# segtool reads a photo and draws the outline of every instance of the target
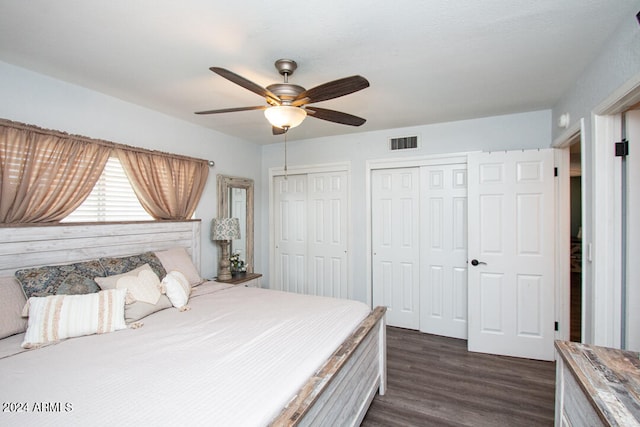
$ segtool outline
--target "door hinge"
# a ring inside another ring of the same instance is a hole
[[[554,329],[555,331],[559,331],[559,323],[560,322],[556,321],[554,323]]]
[[[558,167],[554,167],[554,176],[557,177],[558,175]]]
[[[615,156],[618,157],[626,157],[629,153],[629,147],[628,140],[624,139],[620,142],[616,142],[615,145]]]

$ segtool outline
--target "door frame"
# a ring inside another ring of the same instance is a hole
[[[436,165],[459,164],[466,164],[468,152],[455,153],[388,159],[375,159],[366,161],[365,169],[366,215],[366,225],[367,229],[366,238],[366,262],[367,304],[372,307],[373,295],[373,270],[372,258],[373,254],[372,243],[372,189],[371,174],[372,170],[383,169],[390,169]]]
[[[585,154],[584,119],[580,119],[553,141],[551,148],[555,148],[554,165],[558,171],[558,178],[556,182],[556,288],[555,292],[556,302],[556,319],[560,324],[559,330],[554,334],[557,340],[570,341],[570,290],[571,272],[569,258],[571,243],[570,233],[571,229],[570,212],[570,144],[576,135],[580,134],[582,175],[585,175]],[[591,232],[586,223],[586,213],[585,179],[581,183],[581,215],[583,242],[589,241],[585,238]],[[585,334],[585,275],[583,274],[581,279],[582,293],[582,314],[581,325],[583,338]],[[584,252],[587,245],[583,243],[582,248]],[[583,253],[582,265],[585,258]]]
[[[591,234],[592,242],[592,252],[587,254],[587,260],[592,262],[591,300],[587,301],[586,308],[591,313],[590,338],[592,344],[620,348],[620,313],[621,291],[620,287],[622,274],[621,263],[622,248],[621,205],[621,160],[614,155],[614,142],[621,139],[620,114],[600,115],[593,114],[593,135],[592,162],[593,166],[592,189],[592,207],[593,229]]]
[[[613,155],[613,143],[621,138],[621,113],[640,101],[640,72],[615,90],[591,111],[591,139],[591,155],[592,172],[591,183],[592,202],[590,207],[592,214],[592,223],[583,224],[583,235],[586,225],[590,228],[587,243],[587,262],[591,263],[591,280],[584,285],[589,295],[583,306],[586,310],[583,322],[583,342],[610,347],[620,347],[621,283],[622,271],[620,262],[622,237],[620,224],[621,202],[620,176],[621,172],[620,160]]]
[[[346,230],[347,242],[347,267],[348,297],[352,298],[354,293],[353,288],[354,283],[353,272],[353,256],[352,251],[353,243],[353,227],[350,226],[352,218],[351,215],[352,208],[351,203],[352,170],[350,161],[345,162],[341,162],[311,165],[287,166],[287,175],[340,172],[346,172],[348,179],[347,190],[347,218],[348,230]],[[269,283],[275,283],[275,212],[274,200],[275,196],[273,185],[275,176],[285,176],[285,171],[283,166],[268,168],[268,228],[269,238],[268,242],[269,266]]]

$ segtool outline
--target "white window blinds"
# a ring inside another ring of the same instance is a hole
[[[93,222],[116,221],[140,221],[153,219],[141,206],[117,157],[110,157],[100,178],[89,196],[75,211],[65,218],[62,222]]]

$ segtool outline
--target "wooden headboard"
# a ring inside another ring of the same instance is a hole
[[[177,246],[185,247],[191,255],[194,265],[200,271],[200,220],[191,220],[187,221],[174,221],[123,223],[50,225],[7,227],[0,227],[0,276],[11,276],[19,269],[49,265],[56,265],[89,260],[107,256],[127,256],[149,251],[168,249]]]

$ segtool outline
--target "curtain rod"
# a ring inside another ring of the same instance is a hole
[[[207,163],[212,168],[216,162],[203,159],[173,153],[169,153],[161,151],[142,148],[100,139],[91,138],[82,135],[70,134],[66,132],[56,130],[46,129],[37,126],[0,118],[0,126],[4,126],[19,129],[32,131],[62,138],[67,138],[77,140],[88,143],[98,144],[112,148],[118,148],[136,152],[151,154],[161,155],[174,158]]]

